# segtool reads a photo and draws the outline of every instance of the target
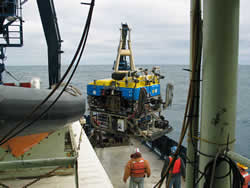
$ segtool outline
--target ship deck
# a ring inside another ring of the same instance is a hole
[[[71,126],[73,133],[77,146],[80,141],[80,147],[78,161],[78,175],[79,187],[90,188],[98,188],[102,187],[109,188],[113,188],[112,184],[109,178],[102,165],[98,159],[96,154],[89,141],[84,131],[83,131],[79,122],[76,122]],[[71,175],[67,175],[64,171],[60,171],[54,176],[43,178],[39,178],[39,177],[32,179],[31,178],[27,179],[18,179],[0,180],[0,187],[8,188],[24,188],[28,187],[35,188],[70,188],[75,187],[75,176],[70,172]],[[26,185],[37,179],[40,180],[29,186]]]
[[[151,168],[151,177],[145,178],[144,185],[145,188],[151,188],[159,181],[160,177],[161,170],[163,165],[163,161],[155,154],[148,148],[135,139],[130,139],[130,145],[126,146],[99,148],[95,148],[95,152],[90,144],[83,130],[79,154],[78,165],[79,187],[90,188],[97,188],[101,187],[110,188],[124,188],[129,187],[129,179],[126,184],[123,181],[123,175],[125,166],[135,148],[140,148],[142,155],[145,159],[149,161]],[[61,174],[61,175],[44,178],[40,179],[39,181],[28,187],[35,188],[62,188],[75,187],[75,175],[65,175]],[[23,187],[35,179],[19,179],[17,180],[1,180],[0,182],[12,188],[19,187]],[[72,126],[76,136],[76,140],[78,140],[81,128],[79,124]],[[182,182],[182,188],[186,187],[185,186],[183,180]],[[165,185],[161,186],[165,188]]]
[[[144,188],[151,188],[160,180],[160,176],[163,165],[163,161],[155,154],[148,148],[137,140],[133,139],[131,139],[130,144],[129,146],[110,147],[102,148],[97,148],[95,149],[98,157],[102,164],[110,179],[112,183],[114,188],[125,188],[129,187],[129,179],[126,184],[123,181],[123,175],[125,166],[128,160],[130,160],[130,156],[134,151],[137,146],[140,150],[143,158],[149,161],[151,169],[151,177],[147,178],[145,178],[144,184]],[[185,188],[185,184],[182,178],[182,188]],[[162,184],[162,188],[165,188],[165,180],[163,186]]]

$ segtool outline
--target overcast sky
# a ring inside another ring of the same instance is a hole
[[[128,0],[96,0],[92,23],[84,57],[82,59],[81,64],[112,64],[115,58],[120,35],[119,30],[121,23],[128,23],[132,30],[132,47],[136,64],[189,64],[189,38],[190,0]],[[24,33],[24,46],[21,48],[8,48],[6,65],[47,65],[47,49],[36,1],[37,0],[30,0],[23,5]],[[74,53],[80,38],[88,11],[88,7],[80,4],[80,0],[54,0],[55,3],[61,36],[64,41],[61,49],[65,52],[62,56],[62,64],[69,64]],[[250,64],[250,25],[249,21],[250,15],[249,11],[250,7],[250,0],[241,0],[240,24],[240,47],[239,52],[240,56],[239,60],[240,64]]]

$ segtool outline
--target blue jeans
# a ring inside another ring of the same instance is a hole
[[[169,186],[169,188],[172,188],[173,185],[173,188],[181,188],[181,174],[176,174],[178,175],[172,175]],[[166,183],[167,185],[167,181],[166,179]]]
[[[136,188],[138,184],[138,188],[144,188],[144,177],[130,177],[130,179],[129,188]]]

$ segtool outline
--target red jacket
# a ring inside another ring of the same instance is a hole
[[[250,182],[250,175],[247,171],[243,170],[241,170],[241,175],[242,175],[244,179],[244,183],[242,188],[248,188],[248,182]]]

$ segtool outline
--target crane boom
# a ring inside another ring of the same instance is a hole
[[[44,32],[47,44],[48,52],[48,63],[49,79],[49,83],[50,87],[55,84],[58,83],[61,77],[61,52],[62,54],[61,48],[61,44],[62,42],[57,22],[56,14],[54,5],[53,0],[37,0],[37,3],[41,19]]]
[[[61,44],[62,42],[57,22],[56,13],[54,5],[53,0],[37,0],[37,3],[44,32],[47,44],[48,54],[48,63],[49,85],[50,89],[51,86],[58,83],[61,77]],[[23,31],[22,22],[23,24],[22,15],[22,5],[28,0],[2,0],[0,3],[0,61],[1,59],[3,64],[6,57],[4,48],[8,47],[23,47]]]

